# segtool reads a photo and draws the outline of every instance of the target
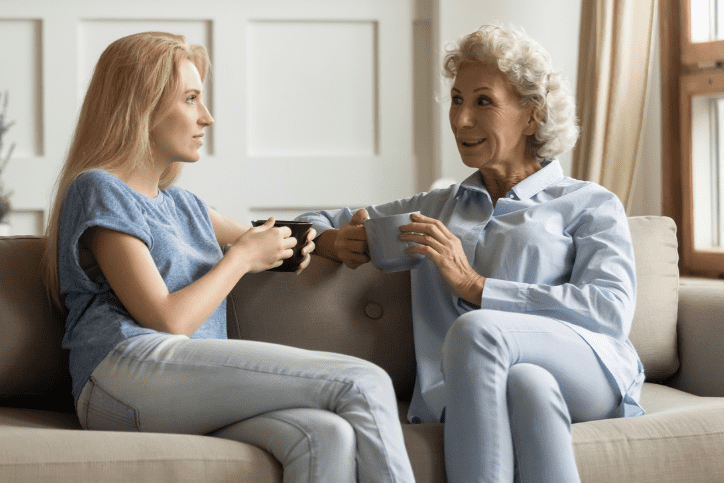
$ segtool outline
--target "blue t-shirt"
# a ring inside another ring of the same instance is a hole
[[[106,171],[95,169],[86,172],[77,177],[68,190],[62,216],[59,234],[59,273],[61,294],[65,296],[65,305],[69,311],[63,347],[70,350],[70,368],[73,384],[73,396],[76,403],[84,385],[96,367],[117,344],[131,337],[156,332],[137,324],[114,293],[100,270],[89,270],[90,277],[81,266],[79,240],[86,229],[95,226],[107,228],[135,236],[146,244],[157,267],[170,292],[174,292],[187,286],[207,273],[224,256],[217,242],[205,202],[189,192],[177,187],[160,190],[157,197],[151,198],[136,192],[122,181]],[[190,337],[226,339],[226,305],[224,301],[207,320]]]

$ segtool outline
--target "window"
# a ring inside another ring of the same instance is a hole
[[[692,162],[692,194],[694,249],[700,251],[724,251],[724,194],[722,190],[722,175],[724,148],[724,94],[707,95],[694,95],[691,100]]]
[[[691,42],[698,43],[724,39],[724,9],[719,9],[718,0],[691,0],[690,15],[689,19],[691,36]]]
[[[724,0],[661,0],[660,7],[662,67],[664,182],[664,214],[673,218],[679,227],[680,267],[682,274],[695,275],[724,276]]]

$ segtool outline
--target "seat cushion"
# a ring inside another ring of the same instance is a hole
[[[281,466],[271,455],[255,446],[208,436],[150,433],[91,431],[82,431],[73,415],[46,411],[0,408],[0,482],[44,481],[81,483],[110,482],[219,482],[240,481],[252,483],[282,483]]]
[[[724,398],[706,398],[695,396],[660,384],[644,383],[641,401],[647,412],[645,416],[576,423],[572,425],[573,444],[578,468],[583,483],[635,482],[640,483],[679,483],[683,481],[712,482],[724,481],[724,418]],[[443,447],[444,424],[408,424],[403,421],[403,433],[418,483],[445,483]],[[408,405],[401,402],[400,413],[404,413]]]
[[[444,459],[444,424],[440,423],[426,424],[409,424],[405,422],[402,427],[407,451],[411,462],[416,483],[446,483]]]
[[[660,382],[671,376],[678,370],[679,364],[677,353],[677,336],[678,286],[679,280],[676,226],[672,219],[658,216],[629,217],[629,224],[632,236],[636,262],[637,286],[637,304],[630,335],[631,340],[644,364],[647,380],[653,382]]]
[[[641,403],[647,412],[645,416],[579,423],[572,426],[574,448],[579,471],[583,483],[622,481],[657,483],[689,481],[711,482],[724,480],[724,461],[721,457],[724,452],[724,398],[702,398],[662,385],[645,383],[642,393]]]

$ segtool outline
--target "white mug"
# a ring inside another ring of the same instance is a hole
[[[393,272],[413,269],[422,262],[425,257],[419,254],[412,254],[405,251],[408,247],[416,245],[412,242],[399,240],[400,226],[412,222],[411,213],[405,213],[385,217],[369,218],[364,221],[370,258],[373,265],[384,272]]]

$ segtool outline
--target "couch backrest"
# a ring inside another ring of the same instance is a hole
[[[291,345],[304,348],[340,352],[370,360],[389,371],[400,398],[409,396],[414,385],[414,349],[412,337],[408,272],[385,274],[367,264],[353,271],[338,263],[316,257],[310,267],[299,276],[269,272],[245,276],[232,292],[229,305],[231,325],[237,325],[238,337]],[[673,375],[678,369],[676,322],[678,306],[678,255],[675,223],[669,218],[657,216],[629,217],[636,259],[637,277],[637,305],[630,337],[644,364],[648,381],[661,381]]]
[[[44,248],[44,239],[36,237],[0,237],[0,405],[72,411],[71,387],[67,352],[61,349],[61,343],[64,332],[64,321],[61,315],[49,305],[41,278],[41,259]]]
[[[267,341],[311,349],[341,352],[370,360],[389,371],[400,398],[409,396],[414,385],[414,349],[412,337],[408,272],[385,274],[367,264],[353,271],[338,263],[316,257],[310,267],[299,276],[269,272],[245,276],[231,293],[229,306],[231,326],[236,325],[238,336],[245,339]],[[678,366],[676,328],[678,301],[678,256],[675,224],[670,218],[655,216],[629,218],[636,259],[638,287],[637,306],[630,336],[641,357],[650,381],[661,381],[676,373]]]
[[[679,366],[676,329],[678,308],[678,291],[679,277],[676,226],[672,218],[657,216],[629,217],[629,223],[635,252],[637,275],[637,304],[631,331],[630,338],[637,350],[645,368],[647,380],[651,382],[660,382],[671,376],[677,371]]]
[[[415,368],[410,301],[409,272],[384,274],[368,264],[353,271],[335,262],[315,256],[311,266],[300,275],[267,272],[245,276],[229,295],[229,336],[285,344],[309,349],[340,352],[371,360],[388,371],[393,379],[399,398],[410,398],[414,386]],[[36,237],[0,237],[0,405],[72,411],[67,352],[61,349],[64,326],[64,319],[47,301],[40,274],[43,239]],[[672,220],[662,217],[636,217],[629,220],[636,254],[638,282],[638,301],[631,337],[644,363],[649,381],[660,381],[674,374],[678,368],[676,337],[676,321],[678,301],[678,281],[676,228]]]
[[[367,264],[352,270],[336,262],[314,255],[311,265],[298,276],[293,273],[265,272],[244,276],[231,293],[228,304],[230,336],[251,340],[271,342],[309,349],[343,353],[369,360],[387,370],[393,380],[399,399],[410,399],[414,387],[415,365],[412,326],[409,272],[384,273]]]

